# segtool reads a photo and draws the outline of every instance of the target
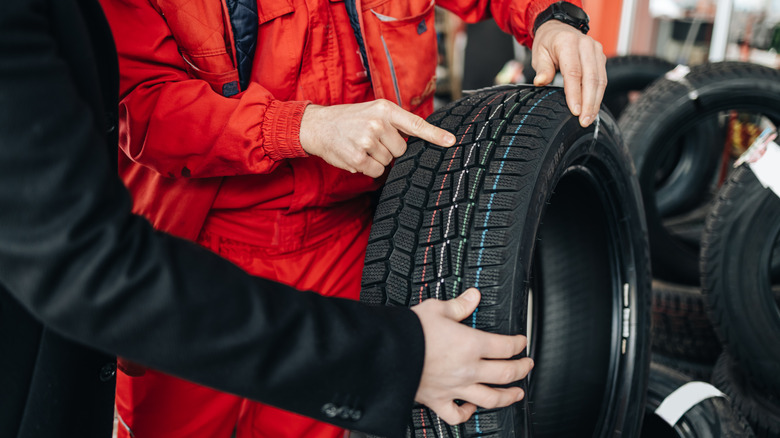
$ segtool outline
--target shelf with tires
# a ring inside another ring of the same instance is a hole
[[[780,74],[774,69],[749,63],[725,62],[690,67],[677,67],[651,83],[622,112],[618,122],[634,161],[644,200],[653,270],[653,363],[670,366],[691,378],[710,382],[723,392],[735,410],[746,419],[758,437],[780,437],[780,311],[777,306],[780,280],[780,197],[753,176],[748,164],[740,164],[740,158],[764,129],[771,133],[780,121]],[[775,164],[765,164],[771,179],[780,176],[780,157]],[[734,434],[694,436],[744,436]]]

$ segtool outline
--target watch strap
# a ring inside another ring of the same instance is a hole
[[[544,23],[552,19],[555,19],[578,29],[585,35],[589,30],[589,19],[586,13],[580,8],[574,4],[562,1],[558,1],[542,11],[538,14],[534,22],[533,31],[534,37],[538,28]],[[566,11],[566,8],[576,12],[581,17],[576,17]]]

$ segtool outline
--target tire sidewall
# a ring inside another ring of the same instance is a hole
[[[651,292],[651,279],[647,241],[647,229],[640,190],[632,160],[624,146],[616,121],[607,112],[601,111],[598,141],[593,141],[594,126],[584,131],[579,128],[578,119],[572,117],[560,127],[556,134],[550,141],[550,146],[542,168],[548,171],[540,175],[533,193],[533,207],[528,209],[528,217],[524,223],[534,225],[523,228],[519,242],[536,242],[540,224],[544,221],[545,208],[555,190],[556,186],[567,173],[578,167],[593,168],[600,167],[598,176],[609,175],[611,179],[600,181],[602,188],[610,193],[607,208],[618,209],[622,214],[622,226],[618,227],[618,233],[613,250],[618,252],[625,269],[621,274],[623,284],[629,284],[630,333],[627,339],[626,352],[614,360],[616,381],[614,389],[606,406],[621,407],[605,414],[607,421],[612,423],[613,436],[638,436],[642,418],[644,409],[650,358],[650,332],[641,328],[650,326]],[[512,280],[524,282],[530,277],[530,264],[521,262],[533,258],[533,247],[519,245],[521,258],[515,271],[524,273],[524,277]]]

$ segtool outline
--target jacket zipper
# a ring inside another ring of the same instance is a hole
[[[392,58],[390,54],[386,43],[383,35],[380,36],[388,62],[390,70],[396,96],[398,106],[403,107],[400,95],[399,87],[395,70]]]

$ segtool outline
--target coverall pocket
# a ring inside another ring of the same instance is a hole
[[[201,56],[189,55],[182,51],[182,56],[187,66],[188,73],[191,77],[206,81],[215,92],[226,97],[229,97],[238,93],[239,89],[238,84],[239,79],[238,70],[234,68],[219,72],[210,71],[203,68],[208,68],[215,65],[224,65],[221,60],[214,60],[213,57],[226,57],[229,55],[225,52],[220,54]]]
[[[364,19],[369,46],[375,66],[381,75],[381,87],[387,100],[393,100],[405,109],[415,112],[424,103],[429,102],[435,90],[435,69],[438,62],[436,48],[435,13],[434,2],[425,0],[409,2],[404,8],[396,4],[405,2],[386,2],[364,12]]]

